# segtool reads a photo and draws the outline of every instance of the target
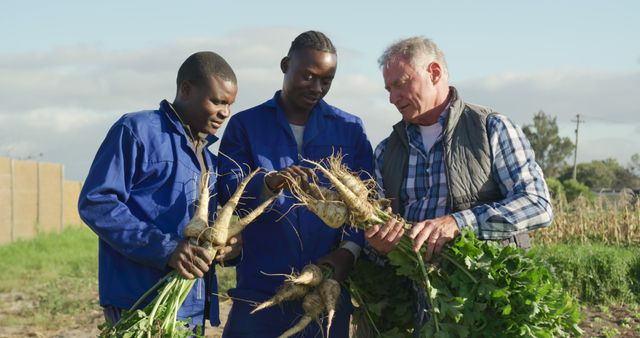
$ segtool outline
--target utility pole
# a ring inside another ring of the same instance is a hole
[[[572,122],[576,122],[575,137],[574,159],[573,166],[573,170],[572,177],[575,181],[576,178],[577,166],[577,159],[578,141],[578,137],[579,127],[580,123],[585,121],[580,119],[580,114],[576,114],[576,120],[572,120]]]

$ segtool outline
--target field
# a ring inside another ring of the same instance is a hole
[[[540,245],[534,248],[552,264],[567,290],[580,300],[585,318],[581,324],[586,337],[640,337],[640,241],[638,227],[640,223],[640,208],[636,205],[598,201],[594,204],[581,201],[556,211],[556,226],[539,234],[537,240]],[[97,299],[97,237],[85,227],[69,228],[60,234],[41,234],[35,240],[18,242],[0,248],[0,337],[51,337],[68,338],[91,337],[97,334],[96,325],[102,322],[102,315]],[[219,269],[222,293],[234,284],[234,276],[232,268]],[[219,331],[208,330],[207,337],[217,337]],[[228,311],[229,300],[222,305],[222,311]]]

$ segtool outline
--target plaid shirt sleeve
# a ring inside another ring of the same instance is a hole
[[[378,144],[374,152],[374,170],[375,178],[377,185],[377,191],[380,198],[384,198],[385,194],[384,193],[383,186],[382,169],[384,161],[384,154],[388,140],[388,137]]]
[[[481,239],[502,239],[525,231],[529,231],[550,225],[553,216],[548,189],[541,169],[535,161],[534,153],[522,130],[506,117],[495,114],[488,118],[488,131],[490,146],[492,153],[492,176],[499,186],[504,198],[503,200],[454,213],[453,215],[460,227],[471,226]]]

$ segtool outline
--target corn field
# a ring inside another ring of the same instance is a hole
[[[585,244],[590,243],[601,243],[609,245],[640,245],[640,198],[630,193],[624,193],[616,197],[598,196],[593,202],[581,197],[569,203],[562,196],[554,202],[554,220],[550,227],[535,232],[535,239],[538,244],[571,243]]]

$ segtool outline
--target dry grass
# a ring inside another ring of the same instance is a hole
[[[554,202],[554,220],[551,226],[540,231],[536,231],[536,241],[543,244],[566,243],[578,243],[582,244],[593,243],[602,243],[608,245],[640,245],[640,199],[629,194],[621,194],[620,196],[612,197],[599,196],[596,200],[592,202],[580,197],[569,204],[563,199]]]

